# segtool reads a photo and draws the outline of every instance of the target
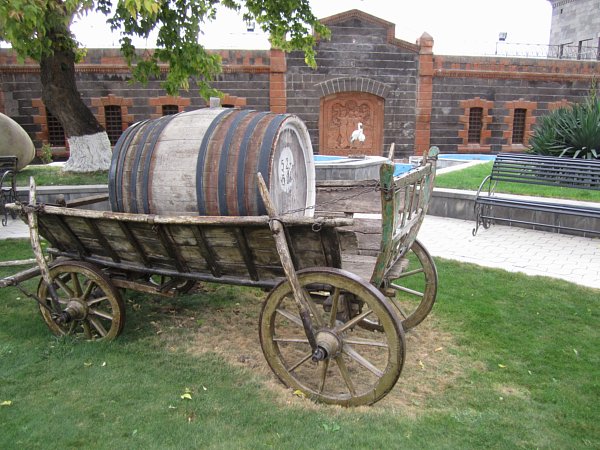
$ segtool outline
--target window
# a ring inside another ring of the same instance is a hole
[[[118,140],[122,133],[122,119],[121,106],[115,105],[106,105],[105,108],[105,122],[106,130],[110,143],[114,146]]]
[[[56,147],[64,147],[66,139],[64,129],[59,121],[56,117],[52,115],[48,109],[46,109],[46,116],[48,132],[48,141],[51,146]]]
[[[163,116],[176,114],[180,111],[178,105],[169,104],[165,104],[163,105],[162,106],[162,114]]]
[[[468,143],[480,143],[481,139],[481,133],[483,125],[483,108],[479,107],[473,107],[469,109],[468,135]]]
[[[514,114],[512,132],[512,144],[524,144],[527,109],[519,108],[514,110]]]

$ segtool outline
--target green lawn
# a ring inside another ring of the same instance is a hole
[[[29,186],[29,181],[31,176],[35,177],[36,184],[40,186],[79,185],[108,184],[108,171],[104,171],[87,173],[72,173],[64,172],[61,167],[44,165],[28,165],[17,174],[17,186]]]
[[[596,191],[566,188],[543,186],[529,185],[517,183],[498,183],[496,192],[525,195],[579,200],[600,202],[600,191]],[[484,178],[491,173],[493,162],[489,162],[476,165],[465,169],[452,172],[445,174],[441,174],[436,177],[436,187],[442,188],[459,189],[477,191]]]
[[[265,366],[256,336],[259,310],[264,293],[253,289],[211,285],[204,286],[201,292],[176,299],[161,299],[139,294],[127,295],[127,324],[121,337],[109,343],[75,341],[50,336],[32,301],[16,288],[0,289],[0,405],[0,448],[196,449],[297,448],[421,449],[426,448],[600,448],[600,375],[599,291],[547,278],[532,277],[438,259],[440,282],[438,300],[430,317],[407,336],[407,360],[400,381],[386,398],[372,407],[349,409],[314,404],[284,389]],[[1,259],[29,258],[31,253],[25,241],[0,241]],[[13,273],[16,269],[1,268],[2,275]],[[34,290],[34,280],[25,285]]]

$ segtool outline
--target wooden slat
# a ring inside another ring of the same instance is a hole
[[[177,269],[182,273],[189,272],[189,269],[186,264],[179,251],[179,248],[170,236],[166,229],[164,225],[154,225],[160,241],[164,249],[167,253],[173,260]]]
[[[219,266],[217,262],[217,257],[209,246],[203,231],[201,227],[192,227],[192,230],[196,239],[198,248],[200,252],[203,256],[209,268],[211,273],[214,277],[218,278],[222,276],[222,270]]]
[[[249,246],[247,239],[245,235],[244,229],[240,228],[235,228],[235,234],[238,240],[239,248],[241,252],[248,270],[248,274],[252,280],[257,281],[259,280],[259,277],[252,253]]]
[[[151,265],[148,258],[139,242],[129,228],[127,222],[118,221],[119,226],[134,250],[136,254],[143,263],[144,267],[150,267]]]
[[[89,219],[85,219],[87,224],[94,233],[100,244],[108,253],[112,259],[116,262],[121,262],[121,258],[114,249],[111,244],[106,238],[103,233],[97,225],[96,222],[88,218]]]
[[[69,235],[70,240],[75,246],[80,254],[88,256],[90,253],[79,238],[79,236],[70,227],[63,216],[56,216],[57,222],[66,234]]]

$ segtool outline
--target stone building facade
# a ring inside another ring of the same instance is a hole
[[[223,61],[223,72],[213,85],[225,94],[222,105],[297,114],[307,125],[315,152],[325,154],[387,154],[391,143],[395,143],[395,156],[399,158],[421,153],[432,145],[437,145],[443,153],[496,153],[502,151],[525,151],[531,131],[538,117],[559,106],[580,101],[587,96],[594,81],[600,74],[600,62],[494,57],[470,57],[435,55],[433,38],[425,33],[413,44],[395,38],[395,24],[357,10],[351,10],[322,20],[332,31],[331,40],[320,40],[317,45],[317,69],[306,67],[302,53],[283,54],[279,51],[232,50],[220,51]],[[206,106],[206,102],[193,91],[183,92],[177,97],[168,97],[156,79],[144,86],[131,83],[129,70],[117,50],[89,50],[85,61],[77,66],[78,87],[84,100],[107,129],[112,142],[133,122]],[[31,62],[19,63],[11,50],[0,50],[0,111],[18,121],[31,136],[37,148],[48,142],[57,147],[61,146],[61,129],[42,103],[38,67]],[[350,135],[357,127],[361,123],[366,140],[350,142]]]
[[[552,17],[549,46],[556,48],[558,57],[574,56],[580,59],[600,59],[600,0],[548,0],[552,5]],[[572,55],[566,55],[567,52],[575,53]]]

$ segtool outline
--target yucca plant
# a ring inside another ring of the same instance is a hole
[[[600,100],[593,89],[591,93],[584,102],[570,106],[560,108],[541,118],[539,122],[534,128],[533,133],[529,140],[531,152],[544,155],[590,159],[600,159]]]

